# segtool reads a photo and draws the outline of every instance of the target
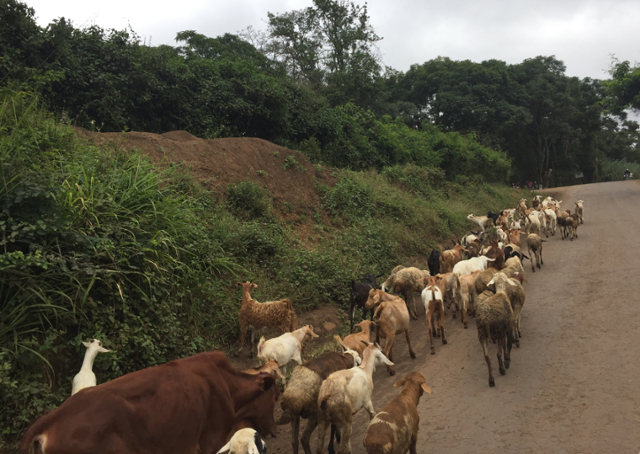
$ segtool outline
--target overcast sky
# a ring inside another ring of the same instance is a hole
[[[440,56],[477,62],[493,58],[514,64],[539,55],[554,55],[566,64],[566,75],[604,79],[613,54],[621,60],[640,61],[640,1],[616,0],[603,1],[557,0],[522,1],[518,0],[458,0],[436,1],[412,0],[368,0],[370,21],[378,35],[385,38],[378,43],[384,65],[403,71],[408,70],[411,64],[421,63]],[[27,4],[35,9],[39,25],[45,26],[55,18],[64,17],[71,20],[76,28],[95,24],[104,28],[124,29],[129,25],[139,35],[154,45],[165,44],[175,45],[175,33],[184,30],[192,30],[210,37],[237,32],[251,25],[257,29],[266,29],[267,12],[280,13],[311,6],[311,0],[180,0],[157,0],[153,1],[131,0],[26,0]]]

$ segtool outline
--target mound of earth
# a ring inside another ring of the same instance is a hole
[[[315,208],[322,203],[316,185],[321,184],[333,187],[337,180],[331,174],[331,169],[313,165],[305,155],[258,138],[238,138],[200,139],[185,131],[175,131],[159,134],[140,132],[114,133],[101,133],[91,132],[81,128],[74,128],[78,137],[85,138],[98,145],[111,143],[126,149],[136,148],[160,165],[173,162],[185,164],[194,177],[202,183],[220,199],[224,194],[227,184],[253,180],[271,193],[274,209],[285,220],[311,219]],[[305,230],[301,224],[299,230]]]

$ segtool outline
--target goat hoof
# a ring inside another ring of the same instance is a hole
[[[468,325],[465,321],[464,325],[464,329],[468,329]]]
[[[410,355],[412,359],[416,359],[416,354],[413,352],[411,352]]]
[[[443,338],[442,342],[443,344],[444,345],[448,344],[447,343],[446,339]]]
[[[510,365],[510,362],[509,361],[505,361],[505,368],[508,369],[509,369]]]
[[[506,374],[506,370],[504,368],[500,368],[499,372],[500,372],[501,375],[505,375]]]
[[[490,379],[489,380],[489,386],[491,387],[495,387],[495,382],[493,378],[492,378]]]
[[[389,370],[389,374],[392,376],[394,376],[396,374],[395,370]]]
[[[432,348],[430,352],[432,354],[430,355],[435,355],[435,349]]]

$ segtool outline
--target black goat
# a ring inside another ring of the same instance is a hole
[[[491,211],[490,210],[487,214],[487,217],[491,218],[493,221],[494,225],[497,225],[498,218],[502,215],[503,212],[501,211],[497,214],[496,214]]]
[[[506,246],[504,249],[505,261],[512,257],[518,257],[522,263],[525,258],[528,259],[530,258],[523,253],[517,250],[515,250],[510,246]]]
[[[370,290],[376,288],[376,278],[381,276],[377,276],[374,274],[369,274],[357,284],[353,279],[351,282],[350,307],[349,314],[351,331],[354,326],[355,311],[356,307],[364,309],[363,310],[362,320],[366,320],[367,309],[365,308],[365,304],[368,298]],[[370,310],[372,320],[374,311],[374,309]]]
[[[434,249],[428,258],[428,267],[430,271],[431,276],[434,276],[440,273],[440,260],[441,251]]]

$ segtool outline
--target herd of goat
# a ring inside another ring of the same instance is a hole
[[[343,339],[334,336],[342,352],[326,352],[316,358],[302,362],[303,346],[310,338],[318,337],[310,324],[300,328],[292,303],[286,299],[261,303],[252,298],[251,293],[258,285],[248,282],[242,283],[242,300],[239,318],[241,331],[240,350],[244,347],[247,330],[251,331],[251,357],[255,349],[255,333],[266,327],[284,334],[270,339],[260,338],[257,347],[257,357],[262,367],[243,371],[248,374],[277,377],[283,381],[284,389],[281,400],[282,414],[277,424],[291,424],[293,453],[298,454],[300,443],[306,454],[311,454],[310,438],[317,427],[317,454],[323,454],[327,429],[331,430],[328,452],[333,452],[334,435],[339,444],[338,454],[351,453],[352,416],[364,407],[371,419],[363,442],[368,453],[415,453],[419,420],[417,406],[422,393],[431,391],[421,373],[413,371],[394,384],[402,390],[376,414],[372,403],[373,371],[384,364],[391,375],[395,375],[392,350],[395,337],[404,333],[411,358],[416,358],[410,339],[410,321],[418,318],[415,293],[419,293],[425,310],[431,354],[436,354],[434,338],[446,344],[445,307],[468,328],[467,316],[474,316],[489,375],[489,386],[495,386],[488,349],[490,341],[497,344],[499,372],[504,375],[509,367],[512,344],[520,348],[521,328],[521,312],[525,301],[523,260],[530,259],[532,273],[542,265],[543,235],[547,238],[560,230],[562,239],[576,239],[578,226],[583,223],[583,200],[576,201],[574,212],[561,210],[561,201],[535,196],[529,209],[525,198],[516,207],[481,216],[469,215],[468,219],[481,227],[447,247],[440,247],[428,257],[428,270],[398,265],[381,285],[377,285],[377,275],[371,274],[360,282],[351,281],[350,334]],[[218,451],[240,454],[264,453],[267,447],[253,428],[245,428],[227,436],[228,444]],[[87,349],[81,372],[74,378],[72,394],[97,384],[91,368],[97,353],[107,351],[98,340],[85,344]],[[285,368],[292,362],[297,363],[287,382]],[[306,428],[299,439],[300,419],[307,419]],[[520,234],[526,234],[527,256],[523,251]],[[362,321],[356,324],[356,309],[362,309]]]

